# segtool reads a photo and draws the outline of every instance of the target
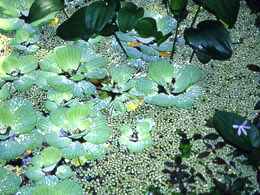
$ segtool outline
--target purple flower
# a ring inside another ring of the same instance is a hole
[[[242,135],[241,134],[241,130],[244,134],[245,135],[247,136],[246,128],[248,130],[252,128],[250,126],[246,126],[247,122],[247,120],[246,120],[240,125],[233,125],[232,127],[236,129],[238,129],[238,136]]]

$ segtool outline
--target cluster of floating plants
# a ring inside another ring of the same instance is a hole
[[[91,160],[98,160],[106,155],[112,131],[106,122],[107,118],[102,111],[107,110],[110,116],[116,116],[135,109],[143,101],[148,104],[164,107],[174,106],[184,109],[191,107],[201,94],[201,88],[194,84],[203,78],[201,71],[195,66],[174,64],[160,57],[175,53],[175,44],[184,45],[185,41],[193,50],[200,62],[207,63],[212,59],[223,60],[229,59],[232,54],[232,42],[226,27],[233,28],[236,21],[239,7],[239,0],[235,0],[229,5],[220,0],[205,1],[201,0],[193,0],[198,6],[196,17],[202,7],[214,15],[219,20],[208,20],[200,22],[195,30],[193,26],[196,16],[190,28],[185,29],[183,37],[177,34],[179,26],[187,14],[187,0],[162,1],[173,16],[164,16],[154,13],[145,13],[143,8],[122,0],[97,1],[87,4],[82,0],[0,0],[0,29],[7,31],[15,31],[15,37],[8,43],[19,51],[8,56],[0,56],[0,194],[83,194],[83,187],[74,180],[71,165],[80,166]],[[260,176],[259,165],[260,142],[259,127],[259,117],[252,123],[239,115],[223,111],[217,111],[210,122],[226,142],[219,142],[213,147],[204,141],[208,150],[200,153],[191,149],[190,140],[216,140],[220,135],[213,133],[203,136],[196,134],[189,140],[185,133],[178,131],[177,134],[181,137],[180,148],[181,155],[173,157],[175,162],[165,162],[166,166],[172,168],[161,171],[170,175],[169,188],[178,183],[180,192],[187,194],[186,183],[193,184],[197,178],[204,182],[205,178],[193,168],[188,170],[188,166],[182,163],[182,158],[188,158],[193,153],[198,153],[197,159],[205,158],[210,154],[230,143],[242,154],[244,154]],[[151,132],[156,123],[153,118],[138,119],[135,131],[128,125],[119,127],[121,134],[117,141],[131,152],[139,152],[152,146],[154,143]],[[75,42],[54,48],[53,52],[45,55],[39,60],[34,55],[24,55],[39,50],[40,29],[44,24],[55,25],[58,19],[54,17],[62,10],[68,19],[58,26],[56,34],[64,40]],[[94,52],[89,45],[109,36],[114,36],[109,41],[114,46],[125,53],[131,60],[131,64],[120,64],[110,67],[104,57]],[[227,186],[213,178],[214,190],[220,193],[241,192],[249,181],[244,178],[234,179],[237,175],[226,175]],[[43,91],[47,97],[43,113],[28,100],[15,96],[16,93],[25,92],[34,86]],[[78,10],[68,18],[65,7],[80,5]],[[228,164],[221,158],[215,157],[213,163],[220,165]],[[134,74],[145,66],[146,62],[151,64],[140,74]],[[21,167],[26,168],[20,173],[13,170]],[[159,191],[159,189],[151,187],[151,191]],[[9,166],[10,162],[18,167]],[[205,164],[205,169],[212,175]],[[235,162],[229,162],[234,166]],[[189,188],[195,189],[194,185]]]

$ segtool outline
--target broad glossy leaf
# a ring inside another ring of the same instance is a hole
[[[43,162],[44,160],[44,166],[47,167],[48,167],[57,163],[61,160],[62,156],[62,155],[61,151],[58,148],[51,146],[46,148],[42,151]]]
[[[9,74],[19,69],[20,65],[18,58],[14,56],[9,56],[5,58],[2,65],[2,70],[5,72]]]
[[[144,101],[148,103],[153,104],[160,106],[172,106],[176,105],[177,101],[176,97],[172,95],[167,95],[163,93],[159,93],[161,94],[146,96],[144,99]]]
[[[77,142],[73,142],[67,147],[59,150],[63,151],[62,152],[63,157],[67,159],[72,159],[85,155],[85,150],[83,146],[80,142],[76,141]]]
[[[71,45],[68,45],[68,46],[61,48],[59,48],[56,52],[56,60],[60,67],[65,71],[71,70],[75,70],[78,68],[81,58],[81,53],[79,49]]]
[[[135,26],[135,29],[142,38],[148,38],[152,37],[156,38],[157,42],[158,42],[163,35],[162,32],[158,31],[157,29],[156,20],[150,17],[145,17],[138,20]]]
[[[91,36],[95,37],[96,34],[97,36],[112,19],[113,15],[115,12],[116,6],[116,2],[113,1],[111,2],[97,1],[92,3],[87,7],[85,15],[85,26],[87,31],[91,38],[93,38]]]
[[[139,19],[143,17],[144,13],[144,9],[142,7],[138,8],[134,3],[128,2],[124,2],[122,5],[124,6],[119,10],[117,18],[118,18],[118,24],[121,31],[125,33],[130,31],[134,28],[136,23]]]
[[[172,65],[168,62],[163,60],[161,60],[152,64],[149,70],[149,76],[158,84],[162,86],[165,86],[166,84],[171,82],[173,78],[174,69]]]
[[[195,102],[194,98],[191,97],[186,94],[181,94],[177,96],[175,96],[176,98],[176,107],[185,109],[191,107],[194,103]]]
[[[94,122],[94,125],[90,127],[90,132],[85,136],[84,137],[85,140],[94,144],[100,144],[104,143],[108,141],[110,136],[112,133],[112,132],[108,125],[104,122]]]
[[[83,190],[81,186],[82,185],[79,185],[76,181],[72,180],[67,180],[63,181],[59,183],[55,186],[58,195],[83,195]]]
[[[218,20],[222,20],[223,21],[230,26],[229,27],[229,28],[233,28],[235,23],[237,19],[239,9],[240,5],[240,0],[228,0],[230,1],[222,0],[194,0],[194,2],[200,5],[201,5],[208,11],[216,16]]]
[[[70,92],[72,91],[64,92],[60,92],[53,89],[52,89],[49,91],[48,92],[47,96],[48,100],[55,101],[56,104],[59,105],[65,100],[66,101],[70,100],[73,96],[74,95]]]
[[[97,145],[92,143],[86,142],[87,143],[83,143],[83,145],[86,151],[86,154],[84,156],[86,159],[91,160],[95,160],[100,158],[104,156],[105,156],[107,149],[106,145],[105,144],[101,144]]]
[[[86,27],[85,26],[85,20],[84,22],[85,15],[87,8],[87,6],[85,6],[76,11],[72,16],[58,27],[56,32],[58,36],[67,41],[73,41],[81,39],[84,39],[90,36],[90,35],[87,31]]]
[[[14,88],[19,91],[25,91],[31,88],[33,84],[33,80],[30,78],[26,76],[21,76],[18,80],[14,80],[13,83]]]
[[[41,180],[45,175],[45,173],[43,173],[40,167],[30,166],[32,167],[28,167],[25,173],[26,177],[27,177],[31,180],[38,181],[36,180]]]
[[[62,165],[58,167],[56,173],[55,172],[56,176],[57,176],[61,179],[67,179],[71,177],[72,176],[72,172],[71,168],[67,165]]]
[[[158,85],[153,81],[149,78],[145,77],[140,77],[136,80],[136,84],[135,87],[138,92],[146,94],[150,94],[154,93],[158,91]]]
[[[243,117],[231,112],[221,111],[216,111],[213,117],[213,123],[215,128],[222,137],[230,143],[248,152],[252,151],[255,148],[259,148],[260,146],[260,137],[258,129],[249,121],[248,120],[246,126],[248,126],[252,128],[248,130],[247,131],[247,136],[242,133],[239,137],[238,133],[238,129],[237,128],[233,128],[233,125],[241,125],[246,119]]]
[[[22,179],[13,172],[12,171],[10,172],[5,169],[1,167],[0,168],[0,178],[1,194],[15,194],[18,190],[18,189],[22,182]]]
[[[52,13],[60,10],[64,8],[65,7],[64,2],[64,0],[43,0],[45,1],[39,0],[35,0],[30,8],[28,18],[28,22],[31,23],[41,19],[47,16]]]
[[[5,30],[16,30],[20,29],[23,25],[24,24],[24,20],[22,20],[18,18],[0,18],[0,29]]]
[[[13,116],[12,114],[7,108],[1,107],[0,112],[0,124],[6,127],[10,126],[11,125],[13,120]]]
[[[5,160],[10,160],[15,159],[20,156],[20,155],[24,153],[25,149],[25,146],[21,143],[17,141],[3,141],[1,142],[0,143],[0,159]]]
[[[67,115],[68,108],[62,107],[60,107],[50,113],[49,117],[49,121],[57,126],[61,128],[65,127],[68,122]],[[46,125],[48,124],[47,122]]]
[[[66,137],[60,137],[58,133],[54,132],[50,133],[49,133],[44,136],[44,138],[47,143],[48,144],[57,148],[64,148],[68,146],[72,141],[72,140]]]
[[[22,74],[26,74],[32,72],[34,70],[38,67],[38,59],[34,56],[30,55],[29,55],[22,57],[20,60],[20,70]]]
[[[55,187],[46,185],[38,185],[35,189],[33,193],[35,195],[46,195],[44,194],[48,195],[46,194],[51,195],[58,195],[57,191],[56,191]]]
[[[134,69],[131,68],[126,65],[121,65],[113,67],[110,70],[110,74],[113,80],[113,81],[117,82],[117,83],[119,87],[123,87],[128,81],[130,79],[134,72]]]
[[[178,19],[179,18],[183,18],[183,15],[186,10],[187,2],[189,1],[185,0],[171,0],[170,4],[169,6],[171,10],[174,15],[174,17]]]
[[[232,44],[231,39],[227,30],[222,23],[217,21],[211,20],[206,20],[201,22],[197,25],[197,29],[191,28],[186,29],[184,32],[184,37],[185,39],[188,43],[194,50],[195,51],[198,58],[202,63],[208,63],[211,59],[222,60],[226,60],[230,58],[232,54]]]
[[[68,79],[64,76],[52,76],[47,79],[48,84],[54,89],[59,92],[67,92],[71,91],[72,87],[73,89],[74,83],[74,82]]]

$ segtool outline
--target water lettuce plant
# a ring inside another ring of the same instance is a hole
[[[37,120],[37,116],[35,111],[33,108],[33,104],[29,101],[22,98],[15,97],[9,100],[8,100],[6,104],[0,103],[0,116],[1,114],[0,121],[1,132],[0,141],[0,159],[5,160],[11,160],[15,159],[21,155],[27,150],[32,150],[42,145],[43,137],[35,128]]]
[[[154,62],[149,69],[149,77],[145,76],[139,77],[136,81],[135,89],[144,97],[144,101],[148,103],[157,105],[162,106],[176,106],[180,108],[187,108],[193,105],[195,98],[200,97],[201,89],[197,86],[189,86],[201,79],[201,74],[200,70],[193,66],[181,66],[173,65],[168,62],[164,60],[159,60],[161,61]]]
[[[127,125],[120,127],[121,135],[119,139],[119,143],[122,144],[126,145],[128,149],[132,152],[139,152],[144,149],[150,147],[153,143],[152,136],[151,138],[150,132],[155,124],[155,123],[152,118],[147,118],[145,119],[140,119],[138,122],[136,129],[136,133],[128,126]]]
[[[4,168],[2,167],[0,167],[0,178],[1,194],[14,194],[18,191],[20,184],[21,186],[22,181],[21,177],[18,176],[13,172],[12,171],[10,172]]]
[[[50,145],[58,149],[62,153],[62,157],[68,159],[72,159],[77,158],[82,156],[86,159],[91,160],[97,159],[105,155],[106,151],[106,147],[104,143],[108,141],[111,134],[111,130],[106,123],[106,117],[99,112],[95,110],[93,105],[91,103],[85,104],[78,104],[80,103],[74,105],[69,108],[61,106],[51,112],[48,118],[42,116],[37,123],[37,127],[44,136],[44,140]]]
[[[31,88],[34,82],[34,81],[29,74],[33,72],[38,66],[38,60],[35,56],[31,55],[30,55],[19,57],[17,55],[13,54],[14,55],[6,56],[2,56],[0,59],[0,78],[4,80],[5,86],[4,84],[3,88],[7,88],[9,91],[12,87],[16,90],[21,91],[25,91]]]

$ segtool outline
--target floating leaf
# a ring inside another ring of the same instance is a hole
[[[21,42],[25,42],[28,38],[29,40],[29,35],[28,31],[27,31],[23,29],[20,29],[16,31],[16,39]]]
[[[50,122],[61,128],[65,127],[66,126],[68,122],[67,115],[68,108],[62,107],[60,107],[50,113],[49,118]]]
[[[31,88],[33,84],[33,80],[30,78],[26,76],[21,76],[18,80],[14,80],[13,85],[16,90],[21,91],[25,91]]]
[[[86,155],[85,153],[84,157],[89,160],[94,160],[99,159],[104,156],[105,156],[107,149],[106,145],[105,144],[101,144],[97,145],[92,143],[86,142],[87,143],[83,143],[84,149],[85,147]]]
[[[145,77],[139,77],[136,81],[136,85],[135,87],[137,91],[145,94],[145,95],[154,93],[158,91],[158,85],[149,78]]]
[[[34,56],[30,55],[29,55],[22,57],[20,60],[20,70],[22,74],[26,74],[32,72],[34,70],[38,67],[38,59]]]
[[[149,70],[149,75],[154,81],[160,85],[165,86],[166,84],[171,82],[173,78],[173,75],[174,69],[172,65],[166,61],[161,61],[163,60],[156,62],[152,64]]]
[[[62,165],[58,167],[56,172],[55,174],[61,179],[67,179],[71,177],[72,176],[72,172],[71,168],[67,165]]]
[[[80,142],[76,141],[77,142],[72,142],[68,147],[61,149],[60,149],[62,153],[62,156],[67,159],[72,159],[82,156],[86,154],[85,150],[83,146]]]
[[[78,68],[81,58],[81,53],[79,49],[71,45],[68,45],[68,46],[61,48],[59,48],[56,52],[56,60],[60,67],[65,71],[71,70],[75,70]]]
[[[47,167],[57,164],[61,159],[62,158],[62,154],[59,149],[58,149],[54,147],[50,146],[50,147],[45,148],[42,153],[43,160],[44,162],[44,166]]]
[[[19,69],[20,65],[18,58],[14,56],[9,56],[5,58],[2,65],[2,70],[5,72],[9,74]]]
[[[163,93],[159,93],[161,94],[146,96],[144,99],[144,101],[150,104],[154,104],[160,106],[172,106],[176,105],[177,101],[176,97],[172,95],[167,95]]]
[[[18,30],[23,26],[24,22],[25,21],[18,18],[0,18],[0,29],[5,30]],[[0,8],[1,10],[1,6]]]
[[[36,180],[34,181],[41,180],[45,175],[45,173],[43,173],[40,167],[36,167],[32,166],[34,167],[28,167],[25,173],[26,177],[27,177],[31,180]]]
[[[194,103],[195,102],[194,98],[191,97],[186,94],[181,94],[177,96],[175,96],[176,98],[176,106],[179,108],[185,108],[183,109],[191,107]]]
[[[0,178],[1,194],[14,194],[18,191],[20,184],[21,186],[22,180],[22,179],[13,172],[9,172],[5,169],[1,167],[0,168]]]
[[[60,137],[58,133],[54,132],[50,133],[49,133],[44,136],[45,141],[50,145],[53,146],[57,148],[64,148],[66,147],[72,142],[71,139],[70,139],[66,137]]]
[[[23,154],[25,150],[25,146],[17,141],[4,141],[0,142],[0,159],[5,160],[10,160],[14,159],[18,157],[22,154]]]
[[[81,186],[82,185],[79,185],[76,181],[72,180],[66,180],[61,182],[56,185],[57,194],[68,195],[83,195],[83,190]]]
[[[211,152],[206,151],[201,153],[196,157],[200,159],[203,158],[207,157]]]
[[[29,132],[30,133],[20,135],[16,140],[19,142],[23,143],[25,146],[25,150],[32,150],[41,146],[43,141],[43,137],[42,134],[41,134],[35,129]]]
[[[47,79],[48,84],[54,89],[59,92],[67,92],[71,91],[74,85],[74,82],[68,79],[64,76],[52,76]]]
[[[6,99],[9,95],[9,90],[5,88],[1,88],[0,91],[0,101],[2,101]],[[1,117],[0,116],[0,118],[1,118]]]
[[[47,194],[45,195],[49,194],[54,195],[58,195],[56,189],[52,186],[44,185],[40,185],[36,187],[33,193],[33,194],[38,195],[38,194],[40,195]]]
[[[120,66],[113,67],[110,69],[110,73],[112,78],[116,83],[117,81],[117,83],[119,87],[123,87],[128,81],[133,74],[134,72],[134,70],[126,65],[118,65]]]
[[[158,31],[161,31],[163,35],[165,35],[172,32],[175,28],[176,30],[177,25],[177,21],[172,17],[170,16],[165,16],[163,17],[159,19],[158,18],[157,25]]]
[[[191,79],[188,74],[187,72],[183,71],[182,71],[180,75],[178,76],[180,77],[177,77],[175,82],[173,86],[174,86],[174,91],[173,89],[172,93],[180,93],[184,91],[190,84],[191,83]]]

